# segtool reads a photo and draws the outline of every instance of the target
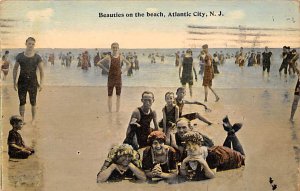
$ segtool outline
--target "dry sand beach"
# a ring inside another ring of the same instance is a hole
[[[217,173],[216,179],[198,182],[189,182],[171,185],[163,182],[157,184],[137,183],[128,182],[96,184],[96,175],[101,167],[110,147],[123,141],[128,122],[132,111],[140,104],[141,93],[145,90],[154,91],[155,99],[153,106],[161,119],[162,115],[161,110],[165,103],[163,98],[166,91],[176,91],[176,88],[123,87],[121,109],[119,113],[108,113],[106,102],[107,96],[106,87],[66,87],[46,86],[38,96],[38,113],[36,127],[30,124],[31,117],[29,104],[26,105],[25,125],[21,132],[26,144],[36,147],[36,154],[26,160],[8,160],[6,140],[10,129],[9,122],[9,116],[18,113],[18,101],[17,94],[11,85],[1,87],[2,95],[2,140],[3,146],[2,165],[2,189],[6,191],[17,190],[43,190],[47,191],[56,190],[141,190],[184,190],[235,191],[246,190],[250,191],[263,190],[272,190],[268,180],[271,176],[278,186],[278,190],[293,191],[299,190],[299,174],[300,122],[299,111],[297,111],[294,124],[289,122],[290,107],[293,97],[293,89],[216,89],[222,99],[217,104],[210,93],[208,105],[213,111],[205,114],[203,107],[191,106],[185,106],[184,112],[198,111],[214,123],[209,127],[199,121],[195,121],[199,130],[213,139],[216,145],[222,144],[226,136],[221,123],[223,116],[228,115],[232,122],[242,122],[245,126],[237,133],[246,153],[246,166],[241,169]],[[199,101],[203,101],[204,95],[203,88],[194,88],[194,95]]]

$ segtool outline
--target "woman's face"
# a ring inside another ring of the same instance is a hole
[[[129,154],[125,154],[125,155],[120,156],[118,160],[115,162],[118,164],[126,167],[127,166],[129,165],[133,158],[133,156]]]
[[[200,147],[198,144],[188,141],[186,143],[186,147],[187,155],[190,156],[197,156],[202,154]]]
[[[164,142],[160,140],[154,140],[152,144],[152,147],[155,153],[159,154],[163,153],[163,150]]]

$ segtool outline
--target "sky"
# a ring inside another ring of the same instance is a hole
[[[242,46],[247,47],[281,47],[286,44],[295,47],[300,47],[300,0],[268,0],[260,1],[256,0],[250,1],[233,0],[163,1],[27,1],[1,0],[0,4],[1,38],[1,48],[23,48],[27,37],[32,36],[37,39],[36,48],[108,48],[112,42],[119,42],[121,48],[184,48],[188,47],[197,48],[204,44],[217,48],[230,47],[234,48]],[[189,12],[199,12],[207,14],[207,17],[194,16],[188,17],[168,17],[168,14],[174,12],[182,13]],[[126,17],[126,13],[163,13],[166,17]],[[120,13],[125,17],[99,17],[99,13],[109,14]],[[221,10],[222,16],[210,16],[211,10],[218,14]]]

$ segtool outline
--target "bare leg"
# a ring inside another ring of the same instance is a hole
[[[295,113],[297,109],[298,103],[300,99],[300,96],[299,95],[295,95],[294,98],[294,100],[292,106],[290,120],[293,121],[293,118]]]
[[[116,111],[119,112],[120,108],[120,95],[117,95],[116,107]]]
[[[216,100],[216,102],[219,101],[220,98],[219,97],[214,90],[210,87],[208,88],[212,91],[216,98],[215,102]]]
[[[207,102],[208,91],[208,87],[206,86],[204,86],[205,93],[205,97],[204,101]]]
[[[36,111],[36,106],[32,106],[31,108],[32,116],[32,124],[35,125],[35,121]]]
[[[112,112],[112,96],[108,96],[108,108],[109,112]]]
[[[192,96],[192,85],[189,85],[190,95],[191,98]]]
[[[213,124],[212,123],[206,119],[198,113],[197,112],[196,116],[198,119],[209,125]]]
[[[24,122],[25,107],[25,105],[20,105],[19,108],[19,112]]]

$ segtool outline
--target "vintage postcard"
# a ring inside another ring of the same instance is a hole
[[[126,190],[170,190],[185,191],[196,190],[219,191],[250,191],[273,190],[300,191],[300,112],[299,106],[300,94],[299,65],[300,39],[300,0],[259,0],[169,1],[165,0],[149,1],[50,1],[1,0],[0,4],[1,104],[1,190],[51,191]]]

